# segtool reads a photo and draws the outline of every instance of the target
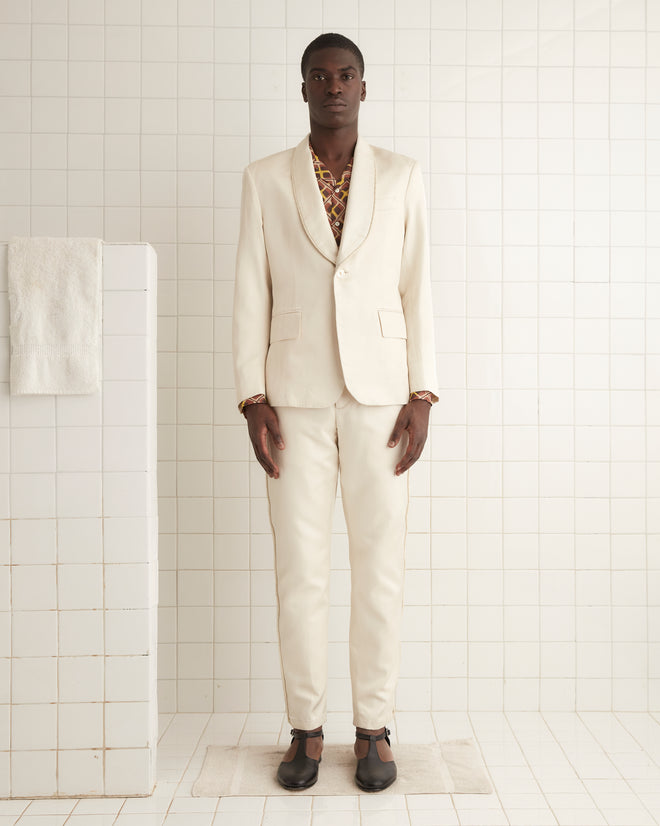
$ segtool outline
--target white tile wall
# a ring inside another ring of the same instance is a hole
[[[354,2],[230,0],[43,3],[0,2],[0,234],[81,234],[152,242],[159,256],[160,699],[163,711],[281,710],[265,488],[235,404],[228,338],[241,171],[249,160],[297,143],[308,127],[297,62],[304,47],[320,30],[338,30],[356,39],[366,53],[368,98],[362,110],[362,133],[375,143],[418,157],[426,174],[441,394],[424,460],[413,470],[400,709],[658,709],[660,702],[660,429],[660,232],[660,8],[656,0],[360,0]],[[94,408],[80,413],[58,402],[57,415],[88,426],[89,466],[65,444],[55,446],[62,476],[58,489],[48,462],[54,448],[0,441],[0,468],[13,454],[27,468],[0,489],[0,513],[20,507],[19,551],[26,565],[53,565],[55,536],[30,521],[59,514],[59,549],[71,566],[99,558],[101,540],[94,532],[97,492],[85,490],[85,543],[68,530],[60,495],[76,498],[81,475],[91,473],[99,450]],[[118,516],[105,530],[103,552],[117,563],[144,564],[130,555],[139,500],[133,461],[145,412],[134,380],[116,378],[104,390],[102,449],[114,457],[102,480],[106,503]],[[345,656],[347,620],[347,542],[338,508],[333,563],[331,706],[346,711],[349,701]],[[90,657],[102,642],[90,613],[89,625],[59,629],[68,657]],[[128,335],[141,310],[117,295],[107,307],[116,335]],[[29,413],[31,428],[46,442],[56,411],[47,404]],[[49,657],[52,635],[46,612],[25,612],[44,632],[34,657]],[[112,626],[116,657],[125,657],[121,634],[145,634],[137,614],[134,627]],[[109,371],[124,367],[126,355],[119,346],[107,354]]]
[[[156,429],[156,256],[147,244],[103,244],[103,348],[106,366],[100,394],[83,396],[9,396],[9,347],[6,244],[0,244],[0,440],[5,447],[2,473],[7,493],[0,522],[3,542],[0,563],[0,797],[150,794],[155,783],[156,703],[156,574],[157,558]],[[120,425],[113,419],[110,390],[116,385],[131,386],[136,400],[131,425]],[[127,370],[108,369],[109,355],[123,351]]]

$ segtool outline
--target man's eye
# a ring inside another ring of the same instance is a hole
[[[349,79],[353,79],[354,76],[350,74],[346,74],[345,76],[344,74],[344,79],[351,80]]]
[[[324,78],[324,76],[319,74],[315,75],[314,75],[312,79],[315,80],[323,80]]]

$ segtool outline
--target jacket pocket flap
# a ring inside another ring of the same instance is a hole
[[[293,311],[278,314],[272,317],[271,321],[270,340],[271,342],[290,339],[295,339],[300,336],[301,324],[301,311]]]
[[[400,311],[392,310],[378,310],[382,335],[384,337],[400,338],[407,339],[406,324],[404,314]]]

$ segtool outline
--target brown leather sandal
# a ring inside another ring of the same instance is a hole
[[[306,742],[307,738],[319,737],[324,738],[322,730],[314,731],[291,729],[292,738],[291,743],[299,739],[297,750],[293,760],[288,762],[281,761],[277,773],[277,780],[285,789],[294,791],[309,788],[317,782],[319,765],[321,761],[321,757],[317,760],[306,755]]]
[[[356,738],[370,741],[368,752],[366,757],[358,759],[355,780],[358,787],[364,791],[371,792],[381,791],[387,788],[397,779],[397,769],[395,761],[382,761],[378,753],[376,741],[384,739],[390,746],[389,729],[385,728],[379,735],[368,735],[356,730]]]

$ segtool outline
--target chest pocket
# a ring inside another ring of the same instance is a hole
[[[301,311],[291,311],[274,315],[271,320],[270,337],[270,342],[299,338],[301,333]]]

